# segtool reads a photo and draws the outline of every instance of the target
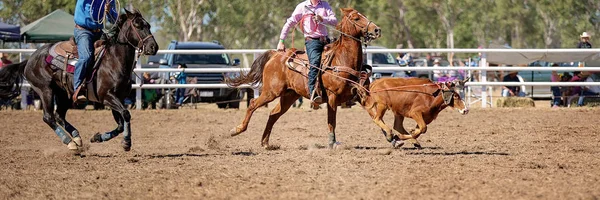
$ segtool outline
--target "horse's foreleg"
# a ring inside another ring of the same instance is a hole
[[[77,146],[81,147],[82,145],[82,139],[81,139],[79,131],[71,124],[66,120],[66,113],[69,107],[72,103],[72,101],[68,98],[63,98],[64,101],[58,102],[56,113],[57,114],[56,118],[59,126],[62,126],[67,133],[71,135],[73,141]],[[63,97],[67,97],[66,93]]]
[[[328,115],[328,121],[329,135],[329,139],[328,144],[330,149],[332,149],[337,142],[335,132],[336,124],[337,105],[334,103],[331,103],[336,101],[334,100],[332,100],[330,95],[330,100],[328,104],[327,103]]]
[[[124,121],[120,113],[115,110],[112,110],[113,117],[117,123],[117,127],[113,130],[108,132],[102,133],[104,134],[97,133],[91,138],[91,142],[93,143],[97,143],[107,141],[117,136],[124,131]]]
[[[271,112],[265,129],[263,133],[262,140],[262,146],[266,148],[268,147],[269,139],[272,129],[273,126],[276,122],[284,113],[288,111],[291,106],[300,96],[299,94],[293,93],[294,94],[290,94],[284,95],[280,97],[280,101]]]
[[[247,109],[247,111],[244,119],[241,124],[237,126],[233,129],[230,132],[231,136],[235,136],[247,130],[248,125],[251,118],[254,112],[257,109],[272,101],[276,98],[275,95],[273,95],[267,92],[263,93],[261,93],[258,98],[253,99],[250,101],[250,105]]]
[[[105,97],[104,98],[104,104],[110,107],[113,111],[113,115],[116,121],[118,122],[117,117],[114,113],[118,113],[123,121],[123,126],[122,130],[124,130],[122,145],[125,151],[129,151],[131,148],[132,143],[131,140],[131,130],[130,121],[131,117],[129,112],[125,106],[123,105],[123,101],[115,96],[115,95],[111,93],[107,93]],[[119,131],[120,129],[119,130],[120,125],[118,126],[116,130]]]
[[[52,89],[48,87],[44,88],[34,88],[35,92],[40,95],[40,99],[42,103],[43,111],[43,120],[50,128],[54,130],[55,134],[60,138],[63,143],[67,145],[69,149],[73,150],[77,150],[77,145],[73,142],[71,137],[57,122],[54,113],[54,96],[52,92]]]

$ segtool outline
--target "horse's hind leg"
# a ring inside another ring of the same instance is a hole
[[[268,147],[269,139],[272,129],[273,126],[276,122],[291,106],[291,105],[301,96],[294,92],[290,92],[280,97],[280,101],[271,112],[265,129],[263,133],[262,140],[262,146],[266,148]]]
[[[113,111],[113,116],[118,123],[122,118],[123,122],[123,126],[120,130],[121,125],[118,126],[114,135],[110,131],[110,138],[115,137],[121,129],[124,131],[124,135],[122,143],[122,147],[123,147],[125,151],[130,151],[132,143],[131,140],[131,127],[130,122],[131,116],[129,112],[125,106],[124,107],[123,101],[118,98],[114,94],[109,92],[104,97],[104,104],[110,107]],[[120,119],[117,119],[118,114],[120,117]]]
[[[77,145],[72,140],[69,134],[65,132],[65,130],[57,124],[56,119],[54,113],[54,96],[51,88],[49,86],[41,88],[33,87],[33,88],[40,97],[42,103],[43,111],[43,121],[47,124],[53,129],[55,133],[68,148],[72,150],[77,150]]]
[[[113,138],[117,136],[124,131],[124,121],[120,113],[115,110],[112,110],[113,117],[117,123],[117,127],[113,130],[108,132],[102,133],[104,134],[97,133],[91,138],[91,142],[94,143],[98,143],[108,141]]]
[[[257,109],[272,101],[276,98],[276,95],[274,95],[270,93],[265,91],[265,92],[260,94],[257,98],[253,99],[250,101],[250,105],[247,109],[247,111],[244,119],[241,124],[237,126],[233,129],[230,132],[231,136],[235,136],[238,135],[247,130],[248,125],[251,118],[256,109]]]

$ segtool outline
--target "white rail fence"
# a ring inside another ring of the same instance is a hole
[[[600,86],[600,82],[513,82],[509,83],[503,82],[487,82],[487,71],[581,71],[600,72],[600,67],[527,67],[488,67],[486,59],[484,58],[480,60],[479,67],[375,67],[372,72],[391,71],[416,71],[451,70],[479,71],[481,82],[468,82],[466,86],[482,86],[481,91],[481,103],[483,108],[487,107],[488,101],[487,86]],[[365,49],[366,54],[378,53],[600,53],[600,49]],[[132,85],[136,92],[136,108],[141,110],[141,89],[185,88],[228,88],[227,84],[142,84],[142,79],[136,78],[136,83]],[[215,73],[238,72],[248,71],[250,68],[223,68],[181,69],[170,68],[148,69],[142,69],[139,62],[134,70],[139,73],[148,72],[177,72],[200,73]],[[159,50],[157,54],[252,54],[255,56],[268,50],[266,49],[236,49],[234,50]],[[34,53],[35,49],[0,49],[0,53],[19,53],[21,61],[24,54]],[[255,88],[249,85],[243,85],[238,88]],[[29,84],[25,83],[22,87],[29,87]]]

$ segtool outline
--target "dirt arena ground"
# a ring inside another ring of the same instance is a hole
[[[0,111],[0,199],[164,199],[168,198],[199,199],[389,199],[394,198],[419,199],[600,199],[600,108],[548,109],[542,108],[520,109],[474,109],[465,117],[452,110],[445,110],[420,139],[424,149],[415,149],[408,144],[400,149],[391,149],[379,130],[361,108],[339,109],[337,136],[342,146],[334,151],[323,148],[327,142],[326,110],[291,109],[275,126],[270,143],[281,147],[276,150],[266,150],[260,147],[260,139],[270,110],[262,108],[255,113],[247,132],[232,138],[227,136],[228,131],[239,123],[246,110],[219,110],[211,107],[184,110],[132,111],[133,137],[133,150],[125,153],[120,146],[121,136],[108,142],[100,144],[86,143],[95,132],[112,130],[115,126],[110,111],[71,110],[67,119],[81,130],[88,149],[80,156],[73,156],[45,124],[40,111]],[[413,120],[407,120],[405,126],[414,127]],[[393,121],[388,113],[387,122]]]

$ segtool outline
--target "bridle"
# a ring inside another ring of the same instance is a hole
[[[128,37],[125,37],[127,41],[131,46],[135,47],[138,51],[138,52],[142,52],[144,50],[144,46],[143,45],[145,42],[147,40],[154,37],[152,36],[154,35],[150,34],[144,38],[141,37],[137,29],[133,24],[133,22],[136,18],[137,20],[137,16],[132,19],[128,20],[128,23],[130,27],[130,29],[133,29],[133,31],[137,37],[138,39],[138,44],[137,46],[132,44],[128,39]],[[132,31],[130,30],[129,30],[130,32]]]
[[[346,19],[356,27],[359,27],[360,29],[363,33],[363,38],[365,38],[365,40],[370,40],[371,38],[371,33],[368,32],[368,28],[372,22],[372,21],[367,18],[363,15],[357,12],[357,16],[358,15],[362,18],[368,21],[367,25],[366,26],[362,26],[355,22],[354,21],[354,20],[350,18],[350,15],[345,16]],[[366,41],[364,42],[369,42],[367,41]]]

